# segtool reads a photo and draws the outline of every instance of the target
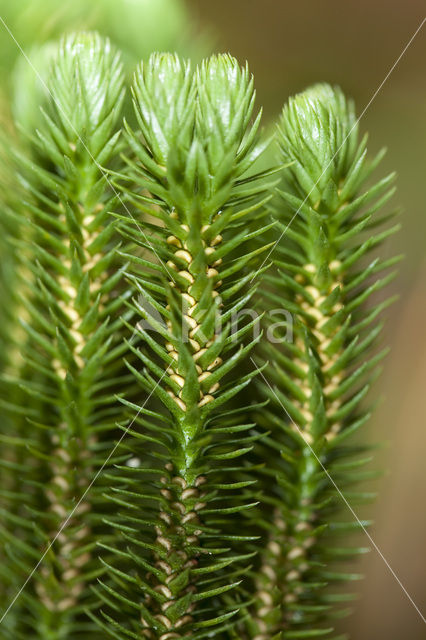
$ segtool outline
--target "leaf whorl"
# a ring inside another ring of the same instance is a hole
[[[388,216],[377,218],[376,212],[393,194],[393,174],[372,185],[365,186],[381,155],[371,161],[366,156],[366,139],[358,141],[358,127],[352,103],[346,100],[341,91],[326,85],[317,85],[289,101],[283,111],[278,134],[281,160],[289,166],[282,171],[283,181],[276,213],[282,227],[274,259],[276,271],[265,276],[270,292],[266,294],[271,307],[279,302],[293,314],[293,339],[291,343],[264,343],[263,353],[274,364],[266,369],[262,389],[272,404],[261,419],[271,432],[269,443],[275,453],[276,487],[271,490],[269,474],[265,486],[272,515],[263,525],[268,539],[256,580],[258,592],[257,620],[249,629],[250,636],[259,640],[269,638],[271,632],[282,633],[283,638],[328,636],[333,630],[330,626],[341,598],[332,588],[334,583],[355,578],[333,565],[334,561],[364,552],[364,548],[351,548],[335,536],[363,527],[361,522],[349,523],[339,516],[342,506],[341,490],[352,506],[370,494],[350,492],[352,485],[371,476],[371,471],[359,470],[370,459],[358,454],[365,450],[346,441],[370,416],[362,404],[386,350],[378,351],[374,346],[383,324],[377,317],[390,300],[376,301],[373,294],[388,284],[396,273],[390,269],[397,260],[368,259],[369,253],[398,227],[377,231]],[[365,304],[371,297],[373,305],[366,309]],[[269,455],[263,448],[261,456]]]
[[[132,265],[128,276],[140,294],[132,305],[140,320],[134,329],[135,342],[130,346],[139,365],[128,365],[141,387],[156,397],[160,407],[156,413],[134,404],[137,416],[128,434],[136,440],[131,451],[138,451],[138,467],[120,469],[121,486],[110,493],[124,508],[117,518],[116,528],[128,527],[122,535],[131,544],[127,550],[115,550],[121,563],[127,557],[129,572],[120,574],[121,590],[104,581],[104,598],[113,596],[140,611],[140,623],[112,622],[114,606],[103,612],[112,634],[122,638],[141,632],[146,638],[208,637],[214,625],[218,634],[239,608],[232,597],[217,616],[214,611],[223,595],[239,585],[239,577],[251,554],[238,552],[233,546],[247,536],[231,534],[225,520],[251,507],[250,480],[233,479],[231,465],[244,474],[242,458],[258,435],[235,417],[217,411],[249,383],[254,374],[238,375],[239,369],[257,339],[242,343],[251,326],[244,321],[238,334],[231,334],[231,319],[251,298],[243,288],[253,273],[258,249],[235,258],[235,248],[247,239],[263,232],[262,226],[250,235],[252,221],[264,214],[260,206],[267,184],[243,177],[261,151],[256,136],[259,118],[250,126],[254,99],[252,78],[230,56],[214,56],[192,74],[188,64],[171,55],[157,54],[138,68],[133,90],[140,131],[126,130],[131,155],[126,158],[131,180],[121,181],[123,192],[134,205],[135,215],[125,224],[124,233],[142,251],[124,256]],[[110,577],[118,576],[118,565],[110,563]],[[141,527],[144,520],[152,524],[150,534]],[[158,219],[150,224],[138,211]],[[134,595],[135,578],[140,592],[140,602]]]
[[[124,349],[116,334],[121,322],[117,313],[123,305],[117,296],[121,274],[117,266],[116,251],[120,238],[109,210],[115,197],[99,164],[111,163],[116,153],[118,120],[123,93],[123,77],[119,59],[109,43],[95,34],[85,33],[67,36],[59,46],[48,81],[48,99],[40,119],[37,136],[29,140],[31,158],[23,152],[18,153],[25,202],[20,220],[25,233],[19,244],[21,260],[31,277],[31,290],[21,292],[21,304],[25,314],[22,355],[25,366],[7,381],[24,391],[9,407],[15,430],[17,451],[22,451],[22,437],[27,439],[28,452],[15,457],[27,496],[22,501],[22,487],[8,496],[14,505],[9,514],[17,529],[15,537],[5,528],[2,532],[14,564],[34,578],[21,600],[25,612],[14,631],[14,637],[24,637],[28,628],[42,638],[70,638],[84,629],[96,632],[96,627],[83,621],[82,608],[91,596],[88,581],[98,565],[93,553],[93,539],[102,530],[103,502],[98,488],[88,497],[84,492],[104,459],[103,453],[111,443],[119,408],[113,394],[117,386],[121,393],[128,387],[127,375],[120,362]],[[32,567],[53,540],[37,572],[31,575]]]

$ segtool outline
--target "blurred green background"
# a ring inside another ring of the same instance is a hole
[[[361,131],[370,131],[370,147],[373,152],[384,146],[389,149],[381,171],[396,169],[399,176],[396,203],[403,205],[402,229],[385,251],[406,254],[399,278],[391,285],[401,298],[390,310],[384,339],[393,347],[377,388],[383,399],[369,428],[370,438],[387,444],[377,454],[376,463],[388,471],[377,485],[379,497],[375,504],[362,512],[362,518],[371,515],[375,522],[370,534],[399,580],[392,575],[384,560],[374,548],[360,564],[366,579],[358,585],[360,598],[350,619],[342,624],[354,640],[418,640],[425,637],[425,625],[398,581],[403,585],[421,611],[426,612],[426,342],[425,338],[426,310],[426,23],[368,108],[361,121]],[[424,0],[411,0],[405,3],[395,0],[332,0],[287,2],[270,0],[137,0],[0,0],[0,15],[19,43],[41,72],[49,47],[37,53],[33,49],[62,33],[78,27],[96,28],[111,37],[123,50],[129,74],[137,60],[157,49],[172,49],[196,59],[213,51],[228,51],[249,65],[255,76],[259,104],[264,106],[266,124],[276,117],[288,96],[319,80],[339,84],[355,101],[361,114],[426,15]],[[28,63],[22,57],[16,44],[0,20],[1,119],[6,127],[11,101],[21,116],[31,118],[34,95],[41,90]],[[12,89],[21,74],[33,75],[35,94]]]

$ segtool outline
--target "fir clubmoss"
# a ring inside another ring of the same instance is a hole
[[[352,103],[338,90],[326,85],[317,85],[292,99],[284,109],[279,126],[280,159],[289,165],[282,173],[283,181],[277,215],[281,228],[274,258],[276,272],[265,275],[270,303],[275,305],[278,299],[293,315],[294,342],[283,345],[264,343],[264,351],[270,362],[262,381],[263,392],[271,401],[263,421],[271,431],[269,442],[275,455],[275,483],[265,485],[273,513],[270,521],[265,522],[267,537],[256,582],[258,590],[257,620],[250,628],[250,637],[265,640],[277,633],[283,638],[328,637],[332,630],[330,623],[337,614],[335,606],[344,598],[333,590],[334,583],[354,579],[354,575],[345,575],[334,562],[366,551],[345,545],[344,535],[363,526],[361,522],[347,522],[340,513],[345,507],[341,493],[353,506],[367,497],[364,493],[353,492],[352,485],[372,475],[361,468],[370,458],[359,455],[364,449],[347,441],[368,419],[370,411],[362,404],[387,350],[378,350],[375,344],[383,325],[379,314],[392,300],[378,300],[372,295],[388,284],[395,274],[392,268],[398,258],[383,260],[369,254],[398,227],[385,225],[390,215],[378,212],[393,194],[393,174],[371,184],[369,180],[383,153],[370,161],[366,154],[366,137],[359,141],[357,124]]]
[[[259,338],[250,339],[251,324],[245,323],[238,333],[230,334],[230,317],[251,299],[244,286],[252,276],[257,257],[266,247],[234,257],[235,248],[249,238],[265,231],[261,225],[251,234],[251,225],[263,215],[261,204],[268,185],[260,182],[261,176],[243,177],[261,152],[257,137],[259,115],[251,125],[254,100],[253,81],[246,68],[242,69],[228,56],[213,57],[192,73],[188,64],[171,55],[155,55],[137,70],[134,88],[135,106],[141,132],[128,131],[128,140],[134,154],[126,161],[133,184],[123,192],[133,201],[136,209],[159,219],[156,226],[138,214],[137,226],[126,224],[125,235],[150,253],[144,258],[124,255],[134,265],[129,278],[141,295],[132,308],[141,318],[136,328],[141,347],[130,346],[140,365],[128,366],[143,389],[157,397],[160,403],[157,415],[141,406],[134,406],[137,416],[129,432],[134,438],[132,449],[143,464],[122,474],[123,489],[113,487],[111,495],[122,507],[115,526],[131,544],[131,549],[118,551],[116,560],[110,564],[110,575],[126,585],[124,592],[105,584],[105,597],[115,594],[119,602],[127,602],[131,615],[115,626],[105,610],[112,634],[124,639],[129,631],[146,638],[210,637],[214,626],[217,634],[237,612],[238,606],[231,601],[221,606],[221,595],[236,588],[251,554],[242,554],[237,548],[248,536],[224,529],[227,516],[246,510],[253,499],[241,491],[252,482],[237,482],[235,473],[244,467],[243,459],[257,436],[250,433],[250,425],[230,423],[225,410],[230,400],[251,381],[254,372],[239,376],[240,365]],[[151,231],[148,245],[138,226]],[[122,573],[124,558],[128,561],[129,573]],[[146,302],[161,318],[147,311]]]
[[[39,129],[30,142],[32,158],[19,154],[25,203],[20,225],[30,229],[21,242],[21,261],[34,277],[31,292],[21,298],[27,319],[21,318],[26,334],[21,351],[28,373],[15,380],[9,375],[8,383],[24,390],[23,405],[12,407],[11,413],[18,429],[17,448],[27,443],[27,453],[16,466],[21,478],[20,490],[7,496],[18,505],[10,514],[15,532],[6,527],[1,531],[14,567],[19,567],[23,578],[31,574],[33,579],[17,605],[24,610],[13,637],[23,637],[30,628],[34,637],[58,639],[75,637],[88,626],[81,622],[82,603],[87,602],[88,593],[87,578],[96,572],[92,549],[102,517],[102,504],[94,493],[80,501],[109,445],[108,431],[114,429],[115,384],[121,392],[126,388],[126,377],[120,375],[122,343],[116,339],[121,320],[114,318],[123,302],[114,294],[122,275],[114,264],[118,239],[116,225],[109,213],[114,195],[99,164],[109,162],[115,153],[119,132],[117,125],[123,94],[123,78],[118,55],[97,34],[82,34],[65,38],[61,44],[48,81],[49,100],[41,116]],[[47,547],[49,550],[33,576],[32,570]]]
[[[119,54],[96,33],[79,33],[64,37],[55,53],[43,96],[33,90],[30,103],[44,100],[41,111],[23,108],[20,127],[24,132],[18,151],[6,142],[2,175],[0,288],[11,303],[0,311],[2,443],[0,506],[1,598],[5,600],[0,636],[9,639],[74,640],[103,638],[285,640],[334,636],[334,622],[349,595],[334,586],[358,577],[341,569],[340,561],[365,552],[344,538],[368,523],[343,516],[343,502],[351,508],[371,495],[351,487],[370,477],[364,443],[349,440],[371,416],[364,401],[385,352],[376,346],[382,327],[381,312],[392,300],[375,294],[389,284],[397,258],[376,258],[379,247],[398,227],[388,225],[393,213],[379,213],[393,194],[393,174],[375,182],[373,174],[383,155],[368,159],[365,138],[360,140],[354,108],[339,89],[320,84],[289,100],[278,126],[280,166],[260,171],[264,150],[251,73],[229,55],[214,56],[195,68],[174,54],[154,54],[136,68],[132,89],[134,112],[131,125],[121,119],[125,88]],[[277,308],[291,323],[293,340],[269,340]],[[261,306],[268,335],[262,336],[254,305]],[[20,91],[25,93],[26,74],[19,73]]]

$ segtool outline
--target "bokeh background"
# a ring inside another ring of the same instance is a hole
[[[0,0],[0,122],[7,128],[11,109],[29,122],[41,88],[33,70],[19,50],[18,43],[42,74],[49,56],[49,42],[62,33],[77,28],[95,28],[111,37],[123,50],[129,75],[136,62],[154,50],[176,50],[197,60],[212,51],[229,51],[242,62],[247,60],[255,77],[259,104],[264,107],[266,127],[277,116],[288,96],[319,80],[338,84],[354,99],[361,114],[426,16],[424,0],[344,0],[332,0],[287,2],[274,0],[54,0]],[[350,619],[344,622],[354,640],[419,640],[425,638],[425,624],[405,592],[404,588],[425,616],[426,605],[426,190],[426,22],[361,118],[361,131],[370,131],[370,147],[373,152],[384,146],[389,149],[381,170],[398,171],[398,194],[394,201],[403,206],[402,229],[385,251],[406,254],[400,273],[392,287],[400,296],[389,312],[384,339],[393,347],[377,387],[382,399],[369,429],[369,438],[384,445],[376,451],[376,464],[386,470],[378,484],[379,498],[359,515],[375,519],[371,534],[381,554],[374,549],[360,562],[366,580],[358,584],[359,600]],[[23,76],[33,81],[32,90],[21,90]]]

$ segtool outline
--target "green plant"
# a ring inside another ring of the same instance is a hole
[[[111,577],[118,575],[127,586],[124,595],[105,584],[106,593],[130,604],[128,619],[133,608],[137,613],[131,629],[148,637],[173,637],[170,629],[184,635],[195,632],[197,637],[209,637],[213,625],[224,625],[238,610],[231,602],[218,612],[216,598],[237,586],[241,572],[251,554],[242,553],[235,547],[248,537],[228,530],[225,517],[248,509],[251,496],[247,489],[254,481],[241,481],[236,474],[244,469],[240,460],[257,436],[250,433],[250,425],[240,424],[222,407],[252,380],[253,372],[238,377],[238,368],[258,339],[242,344],[253,323],[246,323],[237,334],[230,334],[231,316],[247,304],[255,288],[247,292],[244,286],[253,275],[252,262],[265,246],[235,257],[235,247],[266,231],[261,225],[251,232],[250,227],[262,217],[262,198],[269,187],[257,176],[243,177],[261,152],[257,137],[260,115],[250,127],[254,99],[253,82],[246,69],[241,70],[235,60],[225,56],[213,57],[193,74],[188,65],[169,55],[158,55],[137,70],[134,87],[135,105],[141,133],[128,130],[128,140],[134,157],[128,159],[129,175],[135,186],[126,189],[138,213],[137,224],[126,225],[126,234],[137,245],[149,250],[149,261],[128,253],[123,257],[135,265],[130,278],[141,297],[132,308],[148,326],[135,327],[143,348],[132,347],[140,365],[128,367],[145,390],[156,396],[163,406],[156,412],[132,405],[137,414],[134,424],[145,426],[143,432],[127,427],[125,431],[136,438],[131,451],[148,464],[128,469],[119,478],[124,488],[113,486],[110,498],[125,508],[113,525],[131,545],[126,551],[118,550],[119,565],[109,565]],[[142,298],[162,316],[163,324],[143,308]],[[159,226],[148,223],[141,212],[158,218]],[[140,233],[140,227],[153,231],[148,243]],[[117,637],[126,637],[126,629],[117,626]],[[122,564],[126,561],[131,570],[124,576]],[[151,456],[146,455],[146,443],[152,447]],[[137,579],[131,569],[139,567]]]
[[[368,180],[383,156],[383,151],[370,161],[366,154],[366,136],[359,142],[358,127],[352,102],[346,100],[341,91],[326,85],[317,85],[291,99],[284,109],[278,128],[280,158],[287,163],[276,209],[281,231],[275,251],[275,270],[264,276],[270,286],[267,297],[272,306],[282,303],[293,314],[293,342],[286,345],[264,342],[264,351],[271,364],[262,380],[262,392],[271,402],[261,420],[272,431],[265,442],[271,447],[268,460],[275,455],[275,467],[269,467],[264,489],[273,514],[265,524],[269,544],[261,555],[261,566],[257,583],[258,591],[257,622],[252,633],[258,638],[266,638],[283,628],[283,638],[324,637],[333,632],[330,623],[343,612],[336,606],[350,598],[334,585],[357,579],[357,574],[342,570],[341,561],[365,552],[365,548],[346,544],[345,537],[368,524],[344,513],[346,500],[353,506],[370,498],[370,494],[352,488],[375,474],[362,468],[371,458],[363,444],[351,442],[351,438],[367,421],[372,412],[362,402],[378,372],[378,365],[388,350],[375,348],[383,325],[379,313],[392,302],[392,298],[376,299],[373,295],[388,284],[396,273],[391,269],[400,258],[381,259],[370,255],[398,226],[385,227],[390,215],[377,213],[394,193],[392,174],[372,184]],[[367,310],[365,304],[371,297],[374,301]]]
[[[25,455],[15,462],[15,472],[21,476],[19,490],[6,492],[14,507],[9,514],[4,510],[4,519],[10,518],[16,530],[2,529],[12,561],[29,575],[43,548],[53,536],[54,541],[25,596],[33,619],[27,623],[39,638],[65,638],[71,632],[76,613],[87,596],[86,574],[93,576],[92,549],[98,526],[96,490],[75,506],[76,497],[82,495],[110,445],[107,431],[114,428],[114,391],[116,384],[121,393],[127,388],[126,377],[120,374],[123,347],[116,334],[121,321],[115,317],[123,302],[115,295],[122,273],[116,266],[117,226],[109,214],[114,195],[99,164],[107,165],[115,153],[120,132],[117,127],[123,96],[123,77],[118,55],[96,35],[83,34],[67,38],[61,45],[48,85],[49,99],[41,116],[40,129],[29,141],[31,159],[19,151],[17,157],[22,173],[23,208],[14,213],[24,236],[16,241],[21,249],[21,260],[31,279],[30,291],[27,286],[20,302],[26,317],[22,322],[26,333],[20,348],[24,364],[14,374],[11,370],[5,381],[12,388],[23,389],[10,408],[18,433],[17,446],[26,446],[34,462]],[[66,528],[61,530],[64,521],[70,513]],[[27,424],[22,424],[21,415],[26,416]]]
[[[376,231],[388,218],[373,216],[392,194],[392,175],[374,184],[367,182],[381,158],[366,160],[364,139],[359,143],[353,107],[338,90],[321,84],[289,101],[279,125],[280,166],[259,172],[256,164],[266,146],[259,131],[260,113],[254,117],[253,77],[229,55],[214,56],[195,69],[173,54],[155,54],[136,69],[132,90],[136,124],[120,123],[124,82],[118,55],[96,33],[69,35],[61,43],[47,81],[48,90],[35,133],[26,119],[26,135],[13,157],[23,196],[4,191],[6,247],[16,246],[16,297],[0,334],[8,350],[1,383],[9,395],[4,412],[0,538],[3,542],[2,587],[8,605],[0,624],[4,637],[70,640],[79,637],[152,638],[236,638],[270,640],[329,636],[343,596],[327,586],[355,575],[342,573],[334,560],[361,551],[343,546],[334,534],[345,534],[365,524],[337,519],[342,493],[351,505],[367,494],[348,493],[346,489],[361,479],[364,443],[345,444],[370,414],[361,404],[384,353],[373,346],[382,326],[378,318],[390,300],[376,301],[367,312],[363,304],[394,276],[380,274],[397,260],[365,259],[397,227]],[[290,311],[294,341],[287,341],[273,321],[276,309]],[[22,319],[18,359],[13,317]],[[266,318],[248,308],[255,297]]]

